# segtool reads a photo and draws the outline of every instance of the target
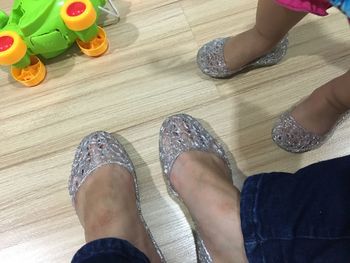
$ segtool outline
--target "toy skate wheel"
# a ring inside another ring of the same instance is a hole
[[[11,68],[11,73],[13,78],[17,81],[24,85],[24,86],[31,87],[35,86],[41,83],[45,78],[46,74],[46,70],[45,65],[35,56],[30,57],[31,63],[28,67],[21,69],[22,68],[17,68],[13,66]]]
[[[27,47],[25,43],[19,35],[19,34],[13,31],[4,31],[0,32],[0,64],[3,65],[8,65],[15,64],[21,60],[25,55],[27,51]]]
[[[105,31],[100,27],[98,27],[98,33],[96,37],[90,41],[88,42],[84,42],[78,39],[77,43],[82,52],[87,55],[92,57],[96,57],[101,55],[105,53],[107,50],[109,45],[107,37]]]
[[[82,31],[87,29],[93,25],[96,22],[97,16],[95,9],[90,0],[67,0],[62,7],[61,12],[61,17],[64,22],[68,28],[74,31]]]

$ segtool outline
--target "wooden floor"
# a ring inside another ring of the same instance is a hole
[[[328,143],[318,150],[302,155],[292,155],[281,150],[270,140],[271,125],[277,116],[323,83],[348,70],[350,64],[349,27],[344,16],[333,9],[327,18],[309,16],[290,32],[290,47],[287,57],[279,65],[242,74],[230,80],[213,80],[202,75],[196,67],[195,59],[198,48],[206,42],[216,37],[236,34],[253,26],[256,4],[256,0],[117,0],[122,16],[120,23],[106,28],[110,41],[110,51],[99,59],[92,59],[81,54],[75,46],[69,53],[47,63],[48,77],[41,86],[31,89],[22,88],[8,77],[8,69],[1,68],[0,76],[0,262],[69,262],[76,250],[84,244],[83,232],[71,204],[67,190],[67,182],[75,149],[82,137],[95,130],[106,130],[117,136],[125,145],[137,169],[140,185],[144,215],[155,237],[169,262],[195,262],[195,251],[189,225],[178,205],[169,197],[162,177],[158,155],[158,134],[160,125],[166,116],[183,111],[202,120],[209,129],[222,139],[233,155],[239,168],[246,176],[265,171],[295,171],[305,165],[321,160],[350,154],[350,122],[345,123]],[[0,8],[9,11],[12,1],[1,1]]]

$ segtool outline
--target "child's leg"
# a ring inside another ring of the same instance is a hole
[[[256,18],[256,25],[251,29],[232,38],[226,42],[224,51],[226,63],[230,69],[235,70],[263,55],[267,53],[286,35],[288,31],[302,19],[307,14],[304,13],[292,11],[279,5],[273,0],[259,0]]]
[[[350,70],[344,74],[334,79],[315,90],[309,97],[295,108],[292,113],[293,117],[308,131],[321,135],[326,134],[336,123],[343,114],[350,109]]]
[[[289,9],[283,7],[276,3],[275,0],[259,0],[258,5],[256,17],[256,24],[254,28],[258,35],[269,42],[276,43],[286,35],[289,31],[292,28],[303,18],[305,17],[307,13],[293,11]]]

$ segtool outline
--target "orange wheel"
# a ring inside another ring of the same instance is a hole
[[[32,87],[37,85],[41,83],[45,78],[46,74],[46,69],[43,63],[35,56],[33,56],[29,59],[31,59],[31,65],[23,69],[17,68],[12,66],[11,71],[13,78],[22,84],[28,87]]]
[[[10,65],[15,64],[21,60],[25,55],[27,51],[27,47],[25,43],[19,35],[19,34],[13,31],[4,31],[0,32],[0,64],[3,65]]]
[[[61,12],[61,17],[64,22],[68,28],[74,31],[82,31],[87,29],[93,25],[96,22],[97,16],[95,9],[90,0],[67,0],[62,7]]]
[[[77,40],[77,43],[83,53],[87,55],[92,57],[96,57],[101,55],[105,53],[107,50],[109,45],[107,37],[105,31],[100,27],[98,27],[98,33],[96,37],[90,41],[88,42],[84,42],[80,40]]]

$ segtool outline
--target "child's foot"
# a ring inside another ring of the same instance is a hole
[[[226,65],[233,71],[235,71],[241,68],[245,65],[266,54],[273,49],[278,42],[278,40],[273,41],[265,39],[253,28],[236,36],[229,38],[226,42],[224,48],[224,56]]]
[[[292,117],[306,130],[317,135],[322,136],[326,135],[335,125],[341,116],[342,114],[338,112],[330,105],[326,101],[318,100],[314,97],[310,96],[293,109],[291,113]]]
[[[225,78],[231,76],[244,68],[248,65],[254,67],[274,65],[282,59],[286,53],[288,42],[286,38],[279,42],[279,39],[273,40],[265,38],[254,28],[231,38],[224,38],[216,39],[206,44],[198,51],[197,62],[203,73],[216,78]],[[252,61],[256,61],[253,64]]]
[[[349,106],[342,102],[338,97],[338,91],[343,82],[344,75],[331,81],[318,89],[293,109],[283,114],[277,122],[272,132],[273,140],[282,148],[290,152],[304,152],[312,150],[320,146],[329,138],[337,124],[339,124],[346,114],[349,108]]]

